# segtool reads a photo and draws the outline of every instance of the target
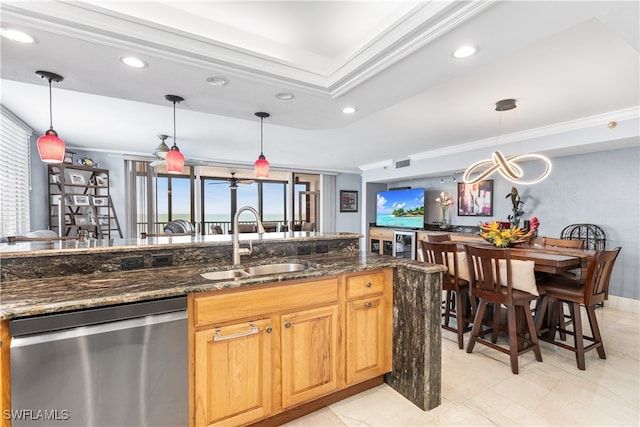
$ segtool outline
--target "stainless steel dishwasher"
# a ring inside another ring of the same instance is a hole
[[[99,427],[188,426],[188,385],[186,297],[159,300],[19,319],[10,322],[11,344],[11,394],[13,426],[94,426]]]

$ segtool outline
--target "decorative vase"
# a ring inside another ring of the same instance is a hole
[[[440,228],[442,229],[446,229],[448,228],[447,219],[447,208],[446,206],[442,206],[442,219],[440,223]]]

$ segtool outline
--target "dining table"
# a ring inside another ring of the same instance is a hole
[[[570,270],[575,274],[576,284],[583,284],[586,277],[588,266],[596,251],[584,249],[554,247],[535,244],[530,245],[522,243],[510,248],[511,256],[512,259],[534,261],[534,270],[537,276],[551,274],[561,274]],[[491,247],[493,246],[482,238],[464,240],[456,239],[455,242],[459,247],[466,245],[485,247]],[[525,322],[523,313],[517,311],[516,316],[516,322],[519,333],[525,334]],[[550,326],[550,319],[546,318],[541,323],[543,330],[547,330]],[[471,297],[472,312],[474,313],[477,308],[477,302]],[[488,314],[484,321],[491,322],[491,313]],[[522,343],[518,342],[518,348],[521,348]],[[506,312],[502,317],[506,317]]]
[[[537,244],[528,245],[528,244],[521,243],[509,248],[511,251],[511,259],[528,260],[534,261],[534,269],[536,273],[559,274],[572,270],[581,270],[575,275],[583,280],[586,276],[589,263],[595,254],[594,250],[545,246]],[[476,239],[456,239],[452,241],[461,246],[466,244],[469,245],[485,247],[493,247],[490,243],[479,237]]]

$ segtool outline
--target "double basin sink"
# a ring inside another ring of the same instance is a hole
[[[211,280],[229,280],[247,278],[255,276],[268,275],[302,271],[309,269],[314,268],[314,265],[309,263],[275,263],[273,264],[266,264],[242,268],[216,271],[202,273],[201,275],[204,279]]]

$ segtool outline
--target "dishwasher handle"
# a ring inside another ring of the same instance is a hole
[[[187,318],[186,310],[167,313],[152,315],[130,319],[98,324],[97,325],[81,326],[68,329],[15,337],[11,339],[10,349],[69,339],[100,334],[115,331],[149,326],[164,323],[182,320]]]

